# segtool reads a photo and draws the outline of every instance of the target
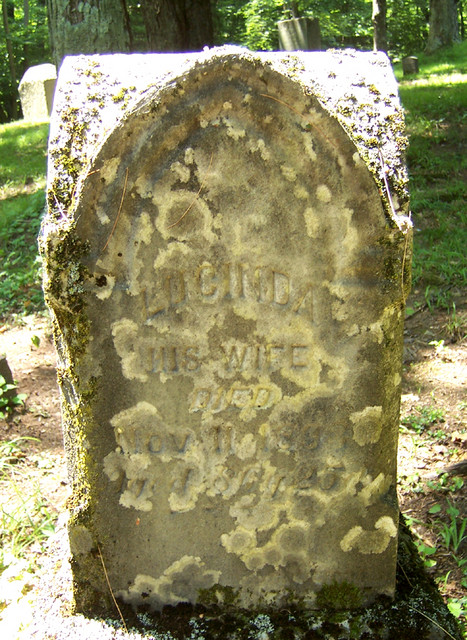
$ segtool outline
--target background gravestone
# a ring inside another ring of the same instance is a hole
[[[319,51],[321,48],[321,39],[319,18],[293,18],[291,19],[278,22],[279,48],[283,51],[293,51],[297,50],[310,51]]]
[[[57,75],[55,65],[47,63],[28,68],[22,78],[18,89],[20,96],[24,120],[34,122],[48,119],[52,111],[53,99]]]
[[[55,321],[66,445],[73,488],[69,530],[77,605],[81,611],[111,603],[100,559],[102,555],[113,592],[127,603],[158,608],[183,602],[235,603],[239,606],[317,606],[322,589],[334,583],[359,594],[359,603],[394,593],[398,516],[395,479],[404,301],[409,285],[410,249],[401,115],[394,78],[385,56],[370,54],[254,54],[229,48],[193,55],[82,57],[65,61],[51,134],[47,217],[43,224],[41,244],[45,257],[45,292]]]
[[[416,56],[407,56],[402,59],[402,64],[404,76],[405,75],[415,74],[419,72],[419,68],[418,59]]]

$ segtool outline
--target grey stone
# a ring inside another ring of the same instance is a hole
[[[224,603],[234,595],[237,607],[319,606],[319,594],[330,584],[352,585],[364,604],[395,591],[398,510],[395,483],[404,303],[409,287],[411,242],[403,151],[405,140],[396,84],[386,57],[379,54],[255,54],[229,47],[194,55],[102,56],[67,59],[62,67],[50,136],[48,192],[49,208],[40,241],[45,260],[44,290],[55,321],[65,438],[73,490],[70,531],[77,610],[112,604],[100,559],[101,552],[113,592],[126,603],[155,609],[184,602]]]
[[[319,18],[293,18],[291,19],[278,22],[279,48],[283,51],[294,51],[298,50],[307,51],[319,51],[321,48],[321,38]]]
[[[46,63],[28,68],[22,78],[18,89],[20,96],[24,120],[32,122],[47,120],[51,113],[52,109],[54,93],[57,75],[55,65]]]

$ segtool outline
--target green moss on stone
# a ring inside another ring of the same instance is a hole
[[[116,103],[124,101],[127,93],[127,89],[123,87],[122,87],[118,93],[112,96],[112,101]]]
[[[200,604],[205,606],[216,605],[228,606],[235,605],[239,598],[238,591],[229,586],[221,585],[217,584],[208,589],[202,589],[199,591],[198,598]]]
[[[316,598],[316,602],[319,607],[325,609],[352,609],[359,608],[362,604],[363,598],[360,589],[347,581],[339,582],[335,581],[327,585],[324,585],[317,593]]]

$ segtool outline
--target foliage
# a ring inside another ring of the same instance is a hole
[[[30,0],[26,2],[11,1],[3,0],[7,2],[8,23],[13,51],[16,70],[16,84],[11,77],[8,61],[6,45],[6,36],[4,24],[0,21],[0,123],[9,121],[19,106],[19,95],[17,91],[17,84],[28,67],[37,64],[49,61],[47,18],[46,4],[45,0]],[[25,14],[24,10],[28,5],[29,9]]]
[[[451,550],[456,554],[458,553],[460,545],[467,540],[467,534],[466,530],[467,524],[467,518],[460,518],[460,511],[451,501],[447,500],[447,507],[446,511],[450,519],[449,523],[441,522],[439,533],[447,550]]]
[[[291,18],[290,3],[285,0],[238,0],[234,2],[226,0],[217,0],[213,6],[217,44],[234,43],[254,49],[278,49],[277,21]],[[371,3],[365,0],[299,0],[297,4],[299,16],[319,18],[323,49],[327,48],[349,46],[362,49],[371,49],[373,45],[373,32],[371,12]],[[429,0],[390,0],[387,5],[387,36],[390,54],[398,56],[412,54],[417,51],[423,50],[428,33],[429,7]]]
[[[23,405],[26,395],[22,394],[10,393],[16,389],[16,385],[7,383],[4,377],[0,374],[0,419],[5,419],[7,415],[11,414],[16,407]]]
[[[460,517],[460,511],[451,500],[447,499],[444,511],[449,518],[449,522],[445,521],[441,504],[436,503],[429,509],[427,523],[404,514],[405,523],[411,528],[414,535],[414,541],[424,565],[429,570],[436,571],[437,564],[446,556],[446,551],[450,554],[458,567],[460,575],[460,588],[467,588],[467,559],[459,553],[460,547],[467,539],[466,529],[467,525],[467,518]],[[448,597],[447,602],[448,608],[453,615],[461,621],[467,619],[467,598],[456,598]],[[436,581],[441,592],[445,594],[449,583],[452,579],[451,570],[444,574],[438,574]],[[463,637],[467,637],[467,626]]]
[[[23,459],[25,455],[21,447],[21,443],[27,440],[36,440],[38,439],[27,437],[22,437],[18,436],[18,437],[5,441],[0,441],[0,479],[4,479],[8,474],[12,474],[16,467],[19,461]]]
[[[20,445],[25,441],[36,438],[18,437],[11,440],[0,441],[0,481],[7,484],[9,489],[8,493],[11,497],[7,504],[0,504],[0,574],[10,565],[28,556],[30,549],[34,544],[37,551],[53,532],[56,516],[51,514],[38,488],[25,495],[15,480],[15,473],[21,466],[27,458]],[[23,470],[19,469],[19,476]]]
[[[278,48],[277,21],[292,18],[290,2],[279,0],[239,0],[232,2],[225,0],[217,0],[214,5],[214,19],[217,44],[231,43],[241,45],[254,50],[273,50]],[[363,0],[349,0],[338,2],[334,0],[299,0],[296,4],[301,17],[314,17],[319,19],[322,38],[323,48],[349,46],[372,48],[371,4]]]
[[[36,182],[42,180],[41,186],[45,185],[46,150],[48,131],[48,123],[37,125],[19,121],[8,125],[0,125],[0,202],[6,197],[8,190],[13,189],[19,191],[29,183]],[[31,191],[30,186],[26,191]]]
[[[387,19],[388,38],[390,53],[398,55],[409,55],[415,52],[423,50],[428,33],[429,3],[427,0],[393,0],[388,2]]]
[[[411,429],[417,433],[420,433],[430,426],[438,422],[444,422],[444,410],[433,407],[417,407],[414,413],[402,419],[401,424]]]

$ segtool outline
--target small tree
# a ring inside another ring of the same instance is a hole
[[[15,119],[18,113],[16,96],[17,86],[17,77],[15,57],[14,55],[9,23],[7,0],[2,0],[2,20],[4,32],[10,79],[10,83],[14,93],[13,99],[10,108],[11,117]]]
[[[373,8],[372,14],[373,30],[373,43],[374,51],[387,51],[387,39],[386,16],[386,0],[373,0],[372,4]]]

